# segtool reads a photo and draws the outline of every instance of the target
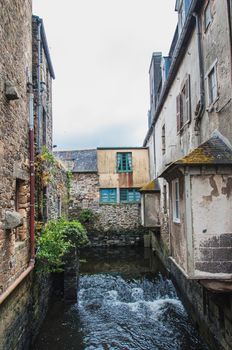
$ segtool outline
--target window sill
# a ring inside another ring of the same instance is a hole
[[[117,170],[117,173],[131,173],[134,171],[132,170],[127,170],[129,171],[125,170]]]
[[[99,205],[104,205],[102,206],[106,205],[110,205],[115,206],[119,205],[119,203],[115,203],[109,202],[108,203],[104,202],[105,203],[100,202]]]
[[[130,201],[124,201],[119,203],[123,205],[124,204],[139,204],[142,202],[138,201],[140,202],[135,201],[131,202],[133,201],[128,202]]]
[[[219,100],[219,96],[217,96],[217,97],[206,109],[207,112],[210,113],[214,111],[216,111],[215,105]]]
[[[185,123],[178,132],[177,134],[181,136],[181,134],[185,131],[183,130],[187,127],[185,126],[189,126],[191,122],[191,119],[185,122]]]
[[[180,224],[180,219],[173,219],[173,223],[176,224]]]

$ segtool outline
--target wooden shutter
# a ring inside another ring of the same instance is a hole
[[[180,110],[180,101],[181,97],[180,94],[179,94],[176,99],[176,109],[177,125],[177,133],[181,132],[180,131],[181,125]]]
[[[186,111],[187,115],[186,122],[191,122],[191,103],[190,86],[190,75],[188,75],[186,79],[185,85],[186,87]]]

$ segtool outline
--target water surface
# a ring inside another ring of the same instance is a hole
[[[34,350],[83,350],[134,350],[138,349],[145,350],[202,350],[206,349],[193,326],[177,294],[172,282],[168,277],[166,272],[158,260],[142,249],[131,249],[87,251],[84,256],[88,261],[82,265],[79,286],[79,303],[67,308],[60,301],[53,304],[34,347]]]

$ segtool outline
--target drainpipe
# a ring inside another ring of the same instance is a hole
[[[201,142],[200,125],[200,124],[205,108],[205,98],[204,77],[204,72],[203,55],[202,50],[201,35],[201,31],[199,15],[197,13],[193,13],[194,18],[195,16],[196,22],[197,33],[198,47],[198,57],[199,61],[200,81],[200,100],[197,112],[196,111],[195,124],[194,129],[196,133],[198,146]]]
[[[30,273],[33,270],[35,262],[34,263],[35,253],[35,237],[34,233],[35,233],[34,229],[35,225],[34,217],[35,209],[35,189],[34,154],[34,126],[33,103],[33,87],[31,82],[28,83],[29,101],[29,146],[30,168],[30,219],[29,217],[30,225],[30,259],[28,267],[21,274],[0,296],[0,306],[7,298],[16,288]]]
[[[41,71],[41,23],[40,19],[38,19],[37,24],[38,24],[37,41],[38,48],[37,53],[38,57],[37,66],[37,119],[38,123],[37,128],[38,128],[37,133],[37,150],[39,154],[41,150],[40,135],[41,115],[41,81],[40,77]]]
[[[228,12],[227,10],[228,16],[228,20],[229,30],[230,46],[231,61],[232,63],[232,15],[231,0],[227,0],[227,6]],[[231,69],[231,74],[232,72],[232,67]],[[231,75],[231,80],[232,78],[232,73]]]
[[[34,99],[33,90],[33,86],[31,82],[28,83],[29,101],[29,136],[30,158],[30,250],[31,260],[34,264],[35,252],[35,174],[34,153],[34,112],[33,107]]]

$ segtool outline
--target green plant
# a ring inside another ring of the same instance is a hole
[[[37,251],[36,258],[38,262],[38,269],[46,273],[53,272],[59,272],[63,270],[63,266],[65,262],[64,256],[69,252],[72,247],[80,248],[88,243],[88,238],[85,229],[80,222],[76,221],[68,221],[62,218],[61,219],[49,221],[42,229],[40,236],[37,239]]]
[[[91,209],[83,209],[80,213],[78,217],[79,221],[84,224],[88,223],[92,223],[96,218],[96,216]]]

